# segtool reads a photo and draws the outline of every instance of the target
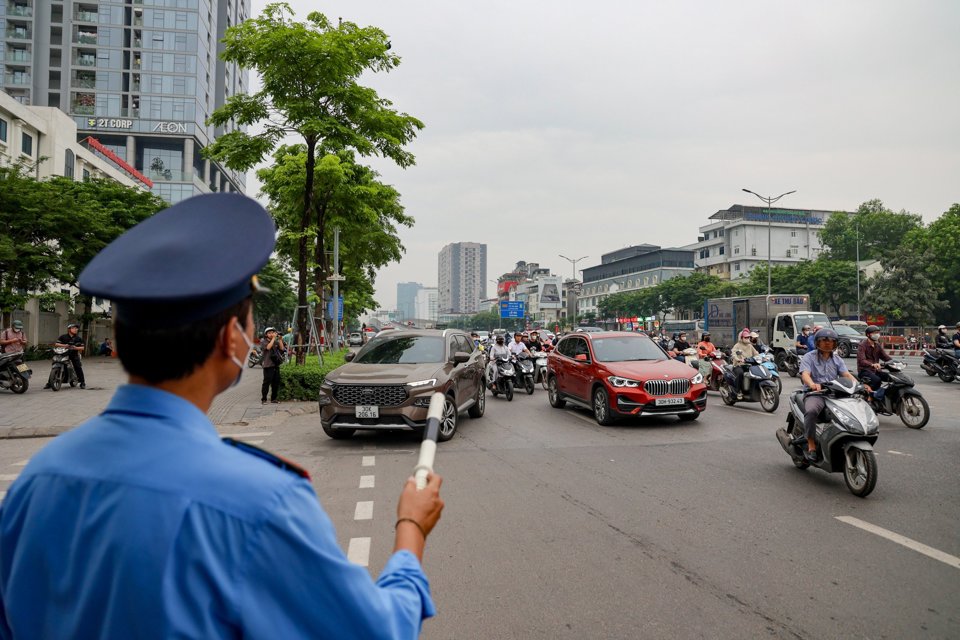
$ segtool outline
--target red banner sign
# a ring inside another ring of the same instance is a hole
[[[96,150],[113,162],[119,167],[144,184],[151,188],[155,185],[153,182],[132,166],[126,162],[105,146],[93,137],[87,137],[84,141]]]

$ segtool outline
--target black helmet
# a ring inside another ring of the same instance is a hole
[[[502,334],[498,335],[497,334],[496,341],[499,344],[503,344],[504,342],[504,338]]]
[[[711,336],[710,332],[708,331],[704,331],[702,334],[702,338],[705,339]]]
[[[878,326],[874,325],[869,325],[871,326],[868,326],[865,332],[866,335],[871,335],[869,334],[880,332],[881,330]]]
[[[838,335],[833,329],[827,328],[822,328],[815,333],[814,340],[814,344],[818,345],[821,340],[826,339],[832,339],[835,343],[838,342]]]

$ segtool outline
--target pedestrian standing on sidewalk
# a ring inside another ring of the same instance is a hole
[[[266,404],[268,391],[270,391],[270,401],[274,404],[278,403],[278,395],[280,383],[280,366],[285,360],[287,348],[282,338],[274,327],[268,327],[264,332],[263,355],[262,367],[263,371],[263,382],[261,390],[261,404]]]
[[[9,328],[5,329],[0,336],[0,352],[8,354],[11,353],[22,353],[27,343],[27,339],[23,329],[23,323],[19,320],[14,320]]]
[[[177,638],[415,638],[435,610],[421,562],[426,540],[442,512],[439,476],[431,475],[423,491],[409,477],[399,499],[393,551],[376,583],[365,568],[348,560],[303,468],[249,444],[219,437],[207,414],[215,397],[238,382],[253,346],[255,275],[267,262],[276,242],[273,220],[258,202],[236,193],[215,193],[188,198],[136,225],[101,251],[79,276],[80,293],[112,300],[118,356],[130,380],[119,388],[102,414],[56,438],[31,458],[0,504],[0,638],[136,638],[142,640]]]

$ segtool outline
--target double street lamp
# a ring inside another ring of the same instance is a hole
[[[742,191],[753,194],[763,201],[767,204],[768,228],[768,287],[767,296],[771,295],[772,272],[771,268],[772,262],[772,212],[769,207],[783,197],[796,192],[796,190],[792,190],[775,197],[766,197],[743,187]]]
[[[572,266],[572,281],[575,282],[577,269],[576,268],[577,263],[587,258],[589,256],[583,256],[574,260],[561,254],[557,254],[562,258],[569,261]],[[577,300],[573,307],[573,312],[572,329],[576,329],[577,310],[578,300]],[[571,283],[570,289],[568,292],[568,306],[569,304],[569,297],[571,294],[573,287],[573,283]]]

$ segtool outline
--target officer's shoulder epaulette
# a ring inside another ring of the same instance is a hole
[[[267,461],[281,469],[285,470],[307,480],[311,479],[308,471],[304,468],[282,457],[254,445],[229,437],[224,437],[221,441],[238,449]]]

